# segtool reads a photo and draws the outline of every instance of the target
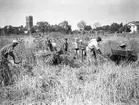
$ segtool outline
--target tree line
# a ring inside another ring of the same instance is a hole
[[[117,24],[119,23],[112,23],[111,25],[107,25],[101,26],[100,23],[97,22],[93,24],[93,28],[92,26],[87,24],[85,21],[81,21],[78,23],[77,24],[78,29],[74,30],[72,30],[72,28],[70,24],[66,20],[58,24],[52,25],[51,26],[48,22],[44,21],[37,22],[35,26],[34,24],[33,28],[32,26],[29,32],[33,34],[34,33],[43,33],[43,34],[51,32],[60,32],[66,34],[83,33],[89,32],[91,33],[95,33],[97,30],[97,32],[101,31],[102,32],[113,33],[117,32],[118,33],[126,32],[130,32],[130,27],[126,25],[123,25],[123,23]],[[2,28],[0,28],[0,35],[4,35],[19,34],[25,34],[26,30],[27,32],[27,27],[19,26],[21,27],[14,27],[10,25],[8,26],[6,26]]]
[[[10,26],[6,26],[2,28],[0,28],[0,35],[7,35],[8,36],[12,34],[23,34],[24,32],[24,27],[22,26],[16,27],[9,25]]]

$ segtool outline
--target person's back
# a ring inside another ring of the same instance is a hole
[[[79,45],[78,42],[73,42],[73,45],[74,49],[79,49]]]
[[[79,46],[78,39],[76,37],[74,43],[73,41],[73,46],[75,50],[79,50]]]
[[[88,50],[89,49],[93,49],[94,48],[99,49],[99,47],[98,43],[96,39],[91,39],[88,44],[87,49]]]
[[[54,41],[53,43],[52,41],[53,51],[57,51],[57,47],[56,49],[57,45]]]

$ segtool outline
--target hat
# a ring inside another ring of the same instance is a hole
[[[12,43],[18,43],[18,41],[17,40],[13,40]]]
[[[79,40],[79,42],[83,42],[83,40]]]
[[[101,37],[98,36],[97,39],[98,43],[100,41],[102,41]]]
[[[121,43],[120,46],[121,48],[125,48],[127,46],[126,43]]]

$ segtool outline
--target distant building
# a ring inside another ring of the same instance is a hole
[[[33,25],[33,17],[31,16],[26,16],[26,27],[29,32],[30,30]]]
[[[127,23],[128,26],[130,26],[130,31],[131,29],[130,33],[139,33],[139,21],[135,21]]]

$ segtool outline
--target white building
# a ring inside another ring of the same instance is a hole
[[[131,29],[130,33],[138,33],[139,31],[139,21],[135,21],[127,23],[128,26],[130,26],[130,31]]]

